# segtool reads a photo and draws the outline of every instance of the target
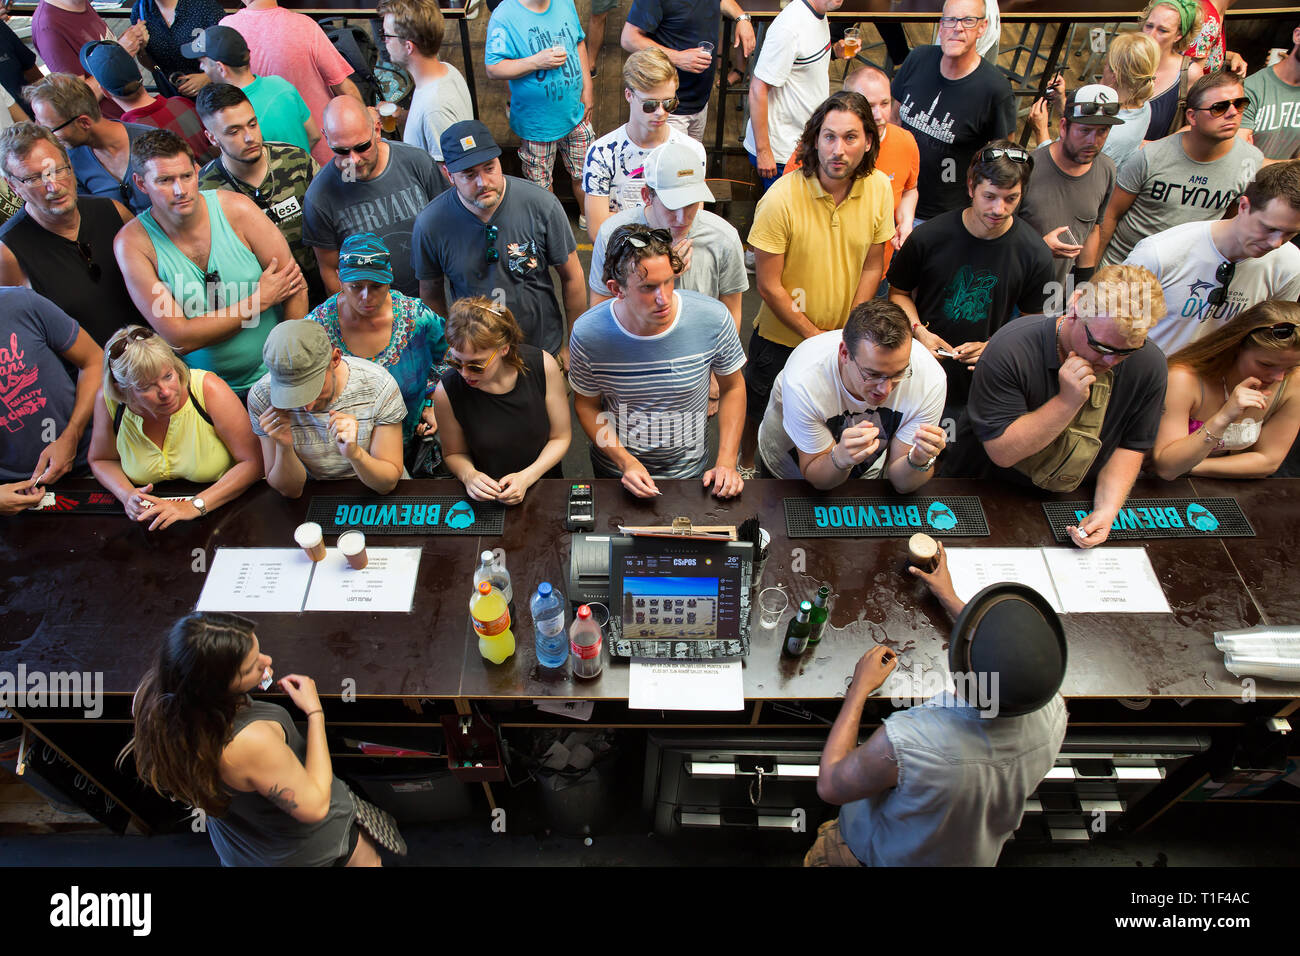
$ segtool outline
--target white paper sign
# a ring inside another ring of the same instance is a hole
[[[200,611],[261,612],[297,612],[301,610],[314,565],[301,549],[255,548],[218,548],[208,573],[196,609]]]
[[[1058,614],[1063,610],[1041,548],[951,548],[945,547],[954,588],[958,597],[965,603],[983,588],[995,583],[1012,582],[1029,586],[1043,596]]]
[[[375,548],[367,547],[368,565],[362,570],[352,569],[337,548],[328,549],[325,559],[319,563],[310,585],[304,610],[315,611],[408,612],[412,606],[414,589],[419,567],[421,548]]]
[[[1058,548],[1044,549],[1044,555],[1060,596],[1064,613],[1086,613],[1090,612],[1167,613],[1171,610],[1145,549],[1140,547],[1103,547],[1089,550]]]
[[[629,669],[629,709],[738,711],[744,708],[742,664],[740,660],[716,661],[648,661],[632,660]]]

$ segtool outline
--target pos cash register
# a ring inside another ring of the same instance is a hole
[[[678,536],[575,535],[572,541],[570,593],[583,601],[606,601],[610,611],[608,646],[612,657],[660,659],[728,659],[749,654],[750,589],[752,580],[753,546],[751,542]]]

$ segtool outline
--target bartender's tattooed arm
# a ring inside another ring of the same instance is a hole
[[[268,799],[281,809],[288,813],[296,809],[298,805],[295,799],[294,791],[291,789],[283,788],[278,785],[273,785],[266,795]]]

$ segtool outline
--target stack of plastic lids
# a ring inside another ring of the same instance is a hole
[[[1237,677],[1246,676],[1300,682],[1300,626],[1261,627],[1214,633],[1215,647],[1224,652],[1225,668]]]

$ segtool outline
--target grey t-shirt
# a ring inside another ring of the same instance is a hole
[[[1150,122],[1151,108],[1148,102],[1134,109],[1121,109],[1116,116],[1124,122],[1111,128],[1101,152],[1111,158],[1117,170],[1134,155],[1141,146]]]
[[[707,408],[710,372],[725,376],[742,368],[746,359],[730,313],[720,302],[690,291],[675,292],[677,312],[672,326],[655,336],[638,336],[626,330],[613,315],[611,299],[586,312],[575,322],[570,341],[570,384],[576,394],[601,397],[602,415],[617,432],[620,443],[657,479],[700,477],[707,469]],[[617,469],[594,442],[591,454],[610,471]]]
[[[407,413],[398,385],[387,369],[367,360],[345,355],[341,358],[349,367],[348,379],[342,391],[324,412],[312,413],[300,408],[289,411],[295,451],[311,479],[336,479],[356,477],[353,465],[339,450],[329,433],[329,412],[340,412],[354,417],[358,423],[357,446],[369,450],[372,434],[376,426],[390,424],[402,425]],[[271,376],[268,372],[248,392],[247,405],[253,432],[260,437],[267,437],[258,420],[270,405]]]
[[[702,210],[696,216],[688,233],[692,246],[690,267],[676,279],[676,289],[698,292],[712,298],[746,291],[749,287],[744,262],[744,250],[737,230],[728,222],[715,214]],[[635,224],[648,225],[644,206],[617,212],[602,224],[593,245],[588,287],[602,295],[610,295],[602,279],[608,241],[615,230],[624,225]]]
[[[1263,156],[1257,148],[1234,137],[1230,150],[1222,159],[1204,163],[1191,160],[1183,149],[1184,134],[1176,134],[1150,143],[1135,154],[1119,171],[1117,186],[1137,196],[1126,214],[1121,218],[1101,260],[1100,265],[1121,264],[1137,242],[1146,237],[1183,223],[1221,218],[1223,212],[1249,184],[1262,164]]]
[[[308,246],[337,250],[348,236],[359,233],[373,233],[383,240],[390,252],[394,279],[391,287],[411,297],[418,297],[418,282],[411,266],[411,233],[417,218],[429,202],[445,188],[445,182],[430,155],[422,149],[389,141],[389,161],[381,174],[371,180],[344,182],[340,169],[332,162],[321,168],[305,194],[303,241]]]
[[[1016,469],[996,467],[987,456],[983,443],[1000,437],[1015,420],[1039,408],[1059,393],[1059,358],[1056,333],[1056,318],[1041,315],[1021,317],[998,331],[988,343],[975,368],[968,405],[959,422],[957,439],[949,445],[952,458],[944,465],[944,477],[996,478],[1022,486],[1030,485],[1029,479]],[[1161,417],[1167,379],[1166,356],[1149,340],[1141,349],[1114,367],[1111,394],[1099,436],[1101,447],[1086,478],[1092,481],[1117,447],[1144,452],[1153,448]]]
[[[1074,240],[1062,234],[1062,241],[1083,244],[1103,217],[1118,173],[1113,162],[1105,153],[1097,155],[1087,172],[1078,176],[1066,174],[1052,158],[1049,144],[1038,148],[1034,154],[1035,164],[1018,215],[1041,236],[1066,225]],[[1052,258],[1053,280],[1063,285],[1076,260],[1067,258]]]
[[[447,70],[443,77],[417,87],[413,93],[403,134],[403,142],[426,151],[437,161],[443,160],[439,137],[444,130],[458,122],[473,119],[474,114],[466,82],[463,76],[453,65],[443,63]]]
[[[577,248],[570,223],[558,199],[552,193],[520,178],[505,176],[505,195],[486,224],[467,209],[454,189],[449,189],[419,215],[412,239],[412,264],[418,280],[449,281],[452,290],[448,303],[467,296],[480,295],[499,300],[501,295],[522,329],[525,342],[555,354],[563,345],[564,321],[549,267],[563,264]],[[488,262],[488,249],[496,248],[497,262]]]
[[[1244,84],[1245,92],[1250,102],[1243,116],[1241,128],[1253,131],[1253,143],[1268,159],[1289,160],[1300,146],[1300,87],[1290,86],[1280,79],[1272,67],[1267,67],[1247,77]]]

